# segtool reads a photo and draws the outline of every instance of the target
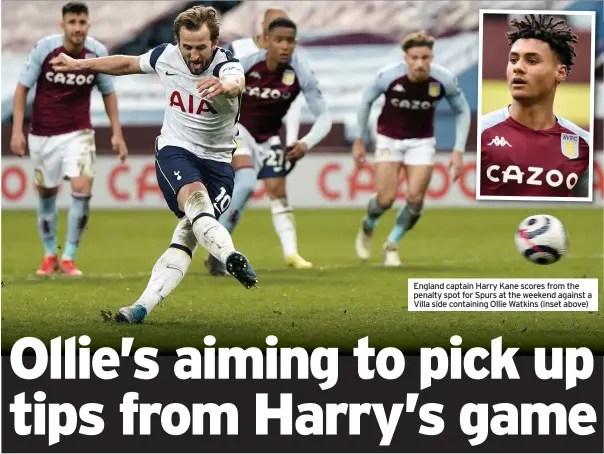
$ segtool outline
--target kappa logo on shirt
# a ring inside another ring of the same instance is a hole
[[[501,147],[506,146],[511,147],[511,145],[503,136],[501,137],[497,136],[487,145],[492,146],[490,145],[495,146]]]

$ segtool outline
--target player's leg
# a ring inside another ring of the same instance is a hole
[[[198,244],[197,240],[192,230],[191,224],[188,218],[184,217],[178,223],[172,237],[171,244],[154,265],[151,276],[144,291],[134,304],[119,309],[115,318],[117,322],[132,323],[141,323],[157,305],[167,297],[179,284],[189,268],[192,258],[196,251]]]
[[[238,147],[233,156],[231,164],[235,173],[234,186],[231,202],[226,211],[221,215],[220,220],[221,224],[231,233],[232,233],[240,220],[245,206],[254,193],[257,185],[257,174],[258,170],[255,165],[254,155],[257,144],[249,132],[242,125],[238,125],[239,134],[237,138]]]
[[[75,258],[90,217],[90,205],[94,173],[94,164],[96,160],[96,150],[93,130],[73,132],[65,144],[63,164],[65,177],[69,178],[71,189],[71,204],[68,212],[67,233],[60,265],[63,273],[70,276],[81,276],[82,272],[75,266]]]
[[[193,226],[193,231],[198,239],[202,238],[207,242],[201,243],[211,254],[225,265],[227,272],[236,278],[247,288],[253,288],[257,282],[256,274],[250,262],[243,254],[236,250],[229,232],[217,221],[230,205],[234,187],[234,172],[230,163],[220,162],[192,157],[202,176],[201,192],[198,188],[192,188],[193,192],[188,197],[179,193],[179,201]]]
[[[380,218],[392,205],[396,199],[398,191],[400,174],[403,156],[400,147],[400,141],[395,140],[378,134],[376,142],[376,146],[374,170],[374,177],[376,192],[371,198],[368,203],[365,215],[363,219],[355,241],[355,249],[358,257],[364,260],[368,259],[371,254],[371,242],[374,230]]]
[[[245,206],[254,193],[257,183],[256,175],[257,171],[254,166],[253,154],[254,150],[255,142],[251,136],[243,126],[239,126],[239,130],[240,134],[237,139],[238,147],[233,156],[231,164],[235,173],[234,182],[234,188],[231,202],[226,211],[220,216],[219,221],[227,230],[231,235],[239,222],[243,213]],[[219,276],[228,274],[223,263],[209,253],[205,264],[212,275]]]
[[[271,212],[274,229],[280,241],[285,264],[291,267],[299,269],[312,267],[312,263],[301,257],[298,251],[297,238],[293,209],[288,200],[286,186],[286,176],[293,168],[285,158],[285,152],[278,137],[270,140],[262,145],[264,160],[257,177],[262,180],[270,200]]]
[[[384,246],[385,266],[400,266],[399,251],[399,243],[403,236],[415,226],[422,214],[425,195],[429,187],[433,172],[435,149],[435,139],[413,139],[404,154],[404,160],[407,177],[407,197],[406,204],[398,212],[395,225],[391,231]]]
[[[156,155],[156,170],[159,186],[170,208],[179,218],[185,216],[190,221],[193,233],[199,243],[211,254],[225,264],[227,271],[248,288],[253,287],[257,281],[255,273],[246,257],[235,249],[230,233],[216,220],[228,206],[231,199],[234,183],[234,175],[230,163],[221,163],[199,159],[187,151],[180,148],[167,146],[160,150]]]
[[[57,138],[36,136],[30,134],[28,138],[28,145],[35,173],[35,180],[38,194],[37,213],[37,224],[40,237],[44,247],[44,259],[35,274],[40,275],[51,275],[59,269],[57,254],[58,250],[56,234],[57,218],[57,207],[56,203],[58,190],[61,182],[61,153],[55,146]]]

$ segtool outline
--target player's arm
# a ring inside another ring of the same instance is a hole
[[[290,106],[285,118],[286,132],[286,144],[291,146],[293,144],[299,139],[299,133],[301,117],[302,104],[302,100],[299,95],[293,102]],[[300,50],[295,50],[295,56],[296,60],[301,58]]]
[[[234,98],[240,96],[245,88],[245,77],[242,65],[238,62],[227,62],[218,72],[218,77],[221,83],[223,90],[223,94],[227,97]]]
[[[586,149],[583,155],[586,162],[586,170],[580,175],[578,180],[576,184],[573,188],[571,192],[571,197],[585,198],[589,197],[590,193],[590,180],[589,157],[589,150],[591,149],[592,143],[591,134],[588,132],[580,128],[579,129],[578,133],[580,137],[580,146],[582,141],[584,141],[586,145]]]
[[[361,168],[366,162],[366,154],[365,139],[368,129],[368,121],[372,106],[376,99],[385,92],[390,82],[387,77],[386,71],[380,70],[371,84],[364,90],[361,102],[357,114],[357,135],[353,142],[352,151],[354,160],[357,168]]]
[[[115,88],[115,83],[114,76],[101,73],[96,77],[96,85],[103,98],[105,110],[110,122],[112,130],[112,134],[111,141],[113,149],[117,152],[118,156],[123,163],[128,153],[121,126],[119,119],[118,100]],[[107,57],[108,53],[107,48],[98,42],[96,52],[99,57]]]
[[[305,145],[308,151],[314,147],[327,136],[332,127],[332,119],[320,88],[318,80],[306,61],[299,58],[294,61],[294,69],[298,75],[302,92],[304,96],[309,109],[315,118],[315,120],[309,132],[296,143],[301,143]]]
[[[576,185],[572,188],[571,195],[572,197],[585,198],[589,197],[589,191],[590,187],[589,180],[589,170],[586,170],[579,178]]]
[[[142,56],[138,56],[116,55],[86,59],[74,59],[62,53],[50,61],[54,71],[60,72],[77,71],[87,71],[95,73],[117,76],[135,74],[142,74],[148,71],[143,70]]]
[[[299,137],[299,133],[301,114],[301,107],[302,103],[300,97],[297,97],[291,105],[286,115],[286,144],[290,145],[297,141]]]
[[[380,71],[370,85],[364,90],[361,102],[357,114],[357,134],[355,140],[355,142],[364,144],[364,137],[366,136],[368,129],[368,121],[372,106],[376,99],[386,91],[388,83],[386,80],[384,71]]]
[[[245,87],[245,77],[242,65],[234,59],[219,63],[214,69],[212,76],[202,78],[197,84],[197,88],[203,98],[210,100],[220,95],[230,98],[235,98],[241,95]]]
[[[448,102],[455,114],[455,122],[456,134],[453,151],[464,153],[469,135],[471,120],[471,110],[466,98],[458,83],[457,78],[452,74],[443,81],[445,92],[445,96]]]
[[[11,151],[18,156],[23,156],[25,152],[26,141],[23,129],[24,120],[27,101],[27,95],[30,87],[26,86],[19,82],[16,87],[13,99],[13,120],[11,142]]]
[[[162,44],[144,54],[137,56],[118,55],[106,56],[88,59],[74,59],[62,53],[50,61],[54,70],[62,72],[83,70],[101,74],[117,76],[136,74],[155,73],[157,61],[166,48],[167,44]]]
[[[13,121],[11,143],[11,149],[13,153],[20,156],[24,156],[26,142],[23,127],[27,102],[27,96],[30,88],[34,86],[39,78],[42,70],[42,65],[48,51],[43,41],[39,41],[30,52],[24,67],[20,75],[14,95],[13,100]]]

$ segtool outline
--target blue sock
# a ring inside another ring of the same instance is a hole
[[[40,236],[44,246],[46,256],[57,256],[56,228],[57,220],[56,195],[46,198],[38,197],[37,216],[37,220]]]
[[[397,223],[392,229],[388,237],[388,241],[389,243],[398,244],[406,232],[405,227]]]
[[[422,204],[414,206],[414,205],[407,204],[398,212],[395,225],[392,229],[388,237],[388,243],[398,244],[407,231],[411,230],[420,218],[422,210]]]
[[[67,237],[62,258],[64,260],[74,260],[82,236],[87,224],[89,216],[89,206],[91,196],[86,194],[72,194],[72,201],[68,215],[68,226]]]
[[[366,215],[364,219],[364,225],[365,229],[369,230],[373,230],[376,226],[380,217],[390,208],[388,207],[382,207],[378,204],[377,200],[377,196],[373,196],[368,203]]]
[[[254,193],[257,183],[256,173],[255,169],[246,167],[237,170],[235,174],[234,187],[231,202],[228,208],[220,217],[219,222],[227,229],[229,233],[232,233],[240,220],[245,206]]]

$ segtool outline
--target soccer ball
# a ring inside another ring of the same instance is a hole
[[[568,237],[562,222],[554,216],[543,214],[529,216],[521,222],[515,234],[515,243],[518,250],[523,256],[533,263],[541,265],[546,265],[554,263],[561,259],[567,250]]]

